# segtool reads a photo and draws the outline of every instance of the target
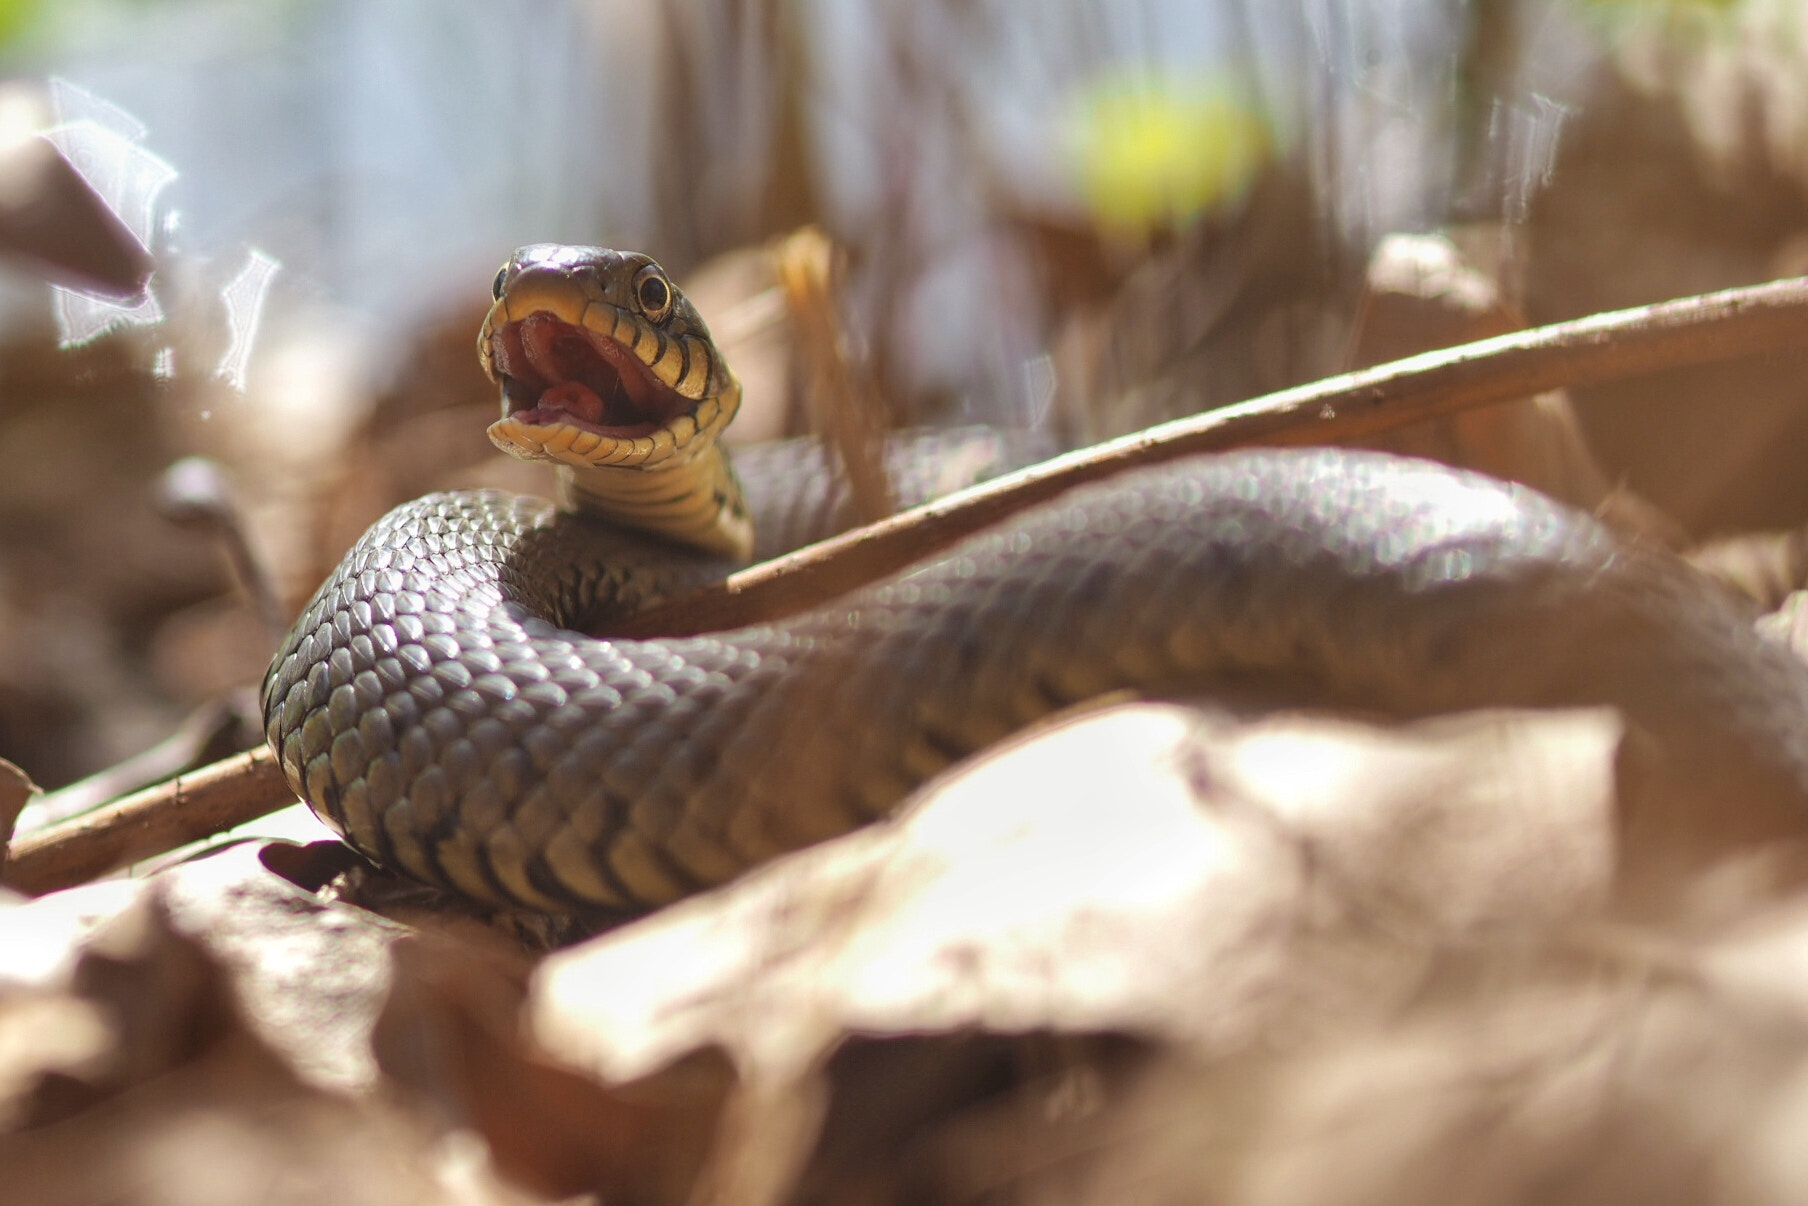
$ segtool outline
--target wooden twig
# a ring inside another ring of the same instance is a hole
[[[1250,445],[1325,444],[1356,440],[1417,421],[1565,387],[1577,387],[1746,355],[1808,349],[1808,277],[1721,291],[1514,332],[1302,385],[1208,413],[1173,421],[1044,462],[737,573],[723,583],[639,615],[611,632],[617,635],[689,635],[765,622],[810,608],[945,548],[965,536],[1081,484],[1184,455]]]
[[[633,632],[679,635],[760,622],[807,608],[934,552],[1022,508],[1126,468],[1238,445],[1330,443],[1355,439],[1423,419],[1563,387],[1584,386],[1671,368],[1808,346],[1808,279],[1792,279],[1684,299],[1521,331],[1289,389],[1215,412],[1174,422],[1061,457],[734,575],[722,585],[636,619]],[[262,815],[295,800],[271,754],[262,750],[236,756],[12,844],[1,880],[15,889],[36,893],[71,885]]]
[[[296,802],[272,753],[265,748],[234,756],[134,794],[82,816],[14,841],[8,848],[0,880],[8,888],[34,895],[92,880],[98,876],[254,819]]]

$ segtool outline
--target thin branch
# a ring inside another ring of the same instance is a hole
[[[271,751],[258,749],[229,758],[126,797],[87,814],[11,842],[0,875],[0,884],[33,895],[83,882],[262,816],[296,802]]]
[[[1330,444],[1357,440],[1410,423],[1560,388],[1583,386],[1751,354],[1793,352],[1808,347],[1808,277],[1744,287],[1529,329],[1417,356],[1281,391],[1212,412],[1174,421],[1050,460],[737,573],[723,583],[638,615],[612,635],[688,635],[766,622],[813,607],[939,551],[969,534],[1083,483],[1186,455],[1250,445]]]
[[[1309,384],[1100,444],[960,493],[735,575],[723,585],[638,618],[633,631],[677,635],[764,621],[812,606],[920,558],[1036,502],[1127,468],[1240,445],[1331,443],[1356,439],[1416,421],[1563,387],[1581,386],[1750,354],[1791,352],[1808,345],[1808,279],[1791,279],[1611,313],[1514,333]],[[228,759],[12,844],[0,881],[33,894],[78,883],[291,804],[295,800],[270,752],[259,750]]]

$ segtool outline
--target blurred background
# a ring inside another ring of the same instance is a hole
[[[437,486],[522,479],[495,462],[481,431],[492,404],[471,350],[494,270],[517,243],[572,240],[648,250],[691,289],[749,384],[745,439],[804,430],[790,321],[773,288],[772,242],[812,224],[838,247],[841,336],[896,425],[979,421],[1040,429],[1071,446],[1406,353],[1521,326],[1796,273],[1808,266],[1808,17],[1792,0],[870,0],[0,0],[0,146],[43,134],[151,254],[146,291],[111,299],[16,238],[0,261],[0,753],[55,788],[185,733],[180,759],[204,758],[257,738],[241,707],[284,621],[359,530],[390,505]],[[1675,538],[1796,524],[1808,513],[1806,359],[1785,355],[1604,387],[1567,400],[1594,453],[1597,487],[1636,491]],[[234,579],[234,531],[273,586],[264,610]],[[1421,311],[1386,310],[1403,266]]]

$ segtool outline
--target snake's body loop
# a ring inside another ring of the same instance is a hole
[[[1808,802],[1808,671],[1751,631],[1746,614],[1668,558],[1624,546],[1592,520],[1519,488],[1423,462],[1355,452],[1297,449],[1194,458],[1076,490],[835,604],[771,625],[682,640],[599,641],[575,630],[601,613],[637,609],[724,572],[725,563],[531,500],[490,493],[437,494],[398,508],[369,531],[315,596],[273,663],[263,689],[268,736],[296,790],[358,849],[388,865],[480,900],[547,910],[639,910],[719,882],[758,862],[881,816],[930,775],[1049,712],[1110,692],[1217,694],[1240,700],[1347,705],[1403,716],[1488,705],[1615,704],[1668,749],[1706,795],[1760,791],[1789,806]],[[614,370],[550,384],[597,414],[613,408]],[[584,354],[511,352],[549,378]],[[793,482],[815,459],[800,449]]]

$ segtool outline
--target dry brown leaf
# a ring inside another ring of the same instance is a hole
[[[1786,596],[1777,609],[1759,620],[1758,627],[1760,632],[1782,643],[1798,656],[1808,658],[1808,591],[1794,591]]]
[[[382,1101],[331,1094],[308,1085],[244,1023],[233,974],[174,923],[160,893],[147,890],[143,900],[102,926],[88,941],[63,992],[11,993],[0,1010],[0,1046],[11,1058],[0,1074],[11,1094],[0,1145],[0,1191],[8,1201],[53,1206],[108,1202],[132,1204],[260,1202],[286,1206],[357,1206],[406,1202],[509,1206],[525,1202],[487,1173],[480,1143],[467,1137],[460,1146]],[[54,1008],[61,1030],[46,1031],[40,1015]]]
[[[0,1055],[0,1156],[17,1155],[35,1201],[99,1201],[146,1181],[168,1200],[350,1201],[515,1201],[489,1169],[553,1197],[605,1189],[613,1202],[682,1202],[695,1180],[732,1075],[720,1056],[696,1058],[644,1085],[609,1091],[522,1048],[515,1019],[527,962],[487,930],[456,920],[398,946],[407,929],[359,909],[328,903],[268,870],[260,846],[244,842],[136,881],[109,881],[0,910],[0,945],[35,938],[21,973],[1,978]],[[388,1146],[388,1167],[355,1190],[346,1183]],[[244,1184],[259,1166],[293,1191]],[[108,1160],[87,1153],[96,1144],[113,1145]]]
[[[1785,605],[1790,595],[1808,583],[1808,531],[1793,529],[1781,532],[1749,533],[1712,541],[1689,551],[1686,560],[1704,573],[1752,600],[1762,609],[1770,611]]]
[[[32,799],[41,794],[41,790],[22,769],[4,758],[0,758],[0,859],[3,859],[4,844],[10,841],[18,816]]]
[[[1507,1203],[1785,1203],[1799,1201],[1808,1182],[1798,1143],[1805,1099],[1801,1016],[1790,1027],[1761,1024],[1734,997],[1633,955],[1589,958],[1572,948],[1500,949],[1478,960],[1448,959],[1446,981],[1384,1027],[1360,1026],[1303,1048],[1212,1063],[1175,1049],[1119,1083],[1100,1109],[1078,1123],[1051,1125],[1025,1093],[946,1130],[920,1156],[933,1169],[934,1200],[973,1202],[1212,1202],[1230,1206],[1496,1206]]]
[[[444,1124],[467,1127],[484,1136],[498,1168],[515,1181],[554,1198],[599,1191],[610,1202],[679,1204],[688,1201],[734,1075],[718,1052],[705,1051],[635,1085],[608,1089],[551,1061],[521,1039],[517,1013],[527,971],[525,959],[495,942],[485,945],[424,934],[397,946],[395,983],[374,1036],[377,1057],[388,1077]]]
[[[0,986],[58,989],[101,930],[149,902],[180,932],[226,966],[235,992],[244,1003],[246,1024],[286,1059],[297,1076],[323,1089],[364,1089],[375,1083],[376,1067],[369,1050],[369,1035],[389,985],[390,947],[404,929],[361,910],[324,902],[264,868],[256,843],[243,843],[167,869],[148,879],[103,881],[0,909]]]
[[[80,953],[82,944],[99,926],[127,910],[146,893],[146,880],[109,879],[32,899],[20,897],[0,909],[0,990],[20,988],[53,989],[61,987]]]
[[[300,1079],[323,1089],[369,1089],[377,1078],[369,1038],[390,985],[393,944],[408,931],[365,911],[323,901],[266,869],[257,843],[243,843],[161,872],[150,882],[176,928],[199,942],[229,970],[249,1028],[281,1055]]]
[[[812,1148],[825,1091],[815,1072],[848,1037],[975,1031],[1133,1034],[1224,1054],[1389,1015],[1421,988],[1440,946],[1537,933],[1591,914],[1606,895],[1613,864],[1613,762],[1620,726],[1610,712],[1482,713],[1390,727],[1298,714],[1244,723],[1178,706],[1136,705],[1057,724],[935,784],[897,820],[784,859],[734,885],[547,960],[536,974],[526,1016],[546,1050],[607,1082],[637,1078],[694,1051],[720,1045],[737,1060],[747,1083],[730,1108],[714,1181],[748,1201],[778,1200]]]
[[[1605,891],[1613,857],[1609,812],[1618,722],[1606,713],[1487,713],[1382,728],[1324,717],[1282,716],[1243,725],[1169,705],[1138,705],[1058,725],[938,783],[898,820],[783,860],[731,887],[545,961],[532,1000],[534,1028],[550,1048],[611,1079],[640,1075],[688,1049],[719,1042],[752,1067],[792,1072],[810,1065],[843,1028],[1141,1029],[1193,1039],[1223,1039],[1240,1032],[1245,997],[1282,974],[1290,944],[1391,945],[1550,922],[1593,908]],[[1218,1007],[1171,1012],[1163,1004],[1207,986]]]
[[[1254,1047],[1223,1060],[1171,1045],[1132,1061],[1092,1061],[1083,1095],[1053,1076],[1027,1080],[965,1112],[928,1119],[892,1160],[910,1190],[888,1200],[1028,1203],[1143,1202],[1268,1206],[1641,1202],[1782,1204],[1803,1201],[1808,1181],[1800,1137],[1808,1121],[1808,907],[1793,899],[1707,942],[1689,946],[1649,929],[1585,926],[1538,943],[1510,941],[1442,952],[1422,991],[1400,1012],[1379,1022],[1350,1015],[1332,1032],[1281,1049]],[[850,1183],[846,1168],[818,1199],[833,1200]],[[869,1060],[884,1057],[886,1045],[868,1044]]]

